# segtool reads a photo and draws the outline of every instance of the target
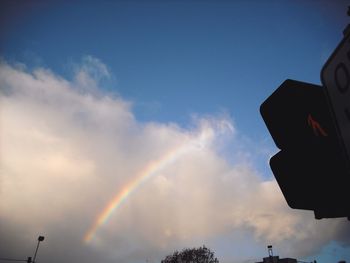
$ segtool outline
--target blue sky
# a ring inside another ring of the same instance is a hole
[[[132,115],[138,125],[166,125],[167,129],[174,123],[176,134],[195,129],[205,129],[199,124],[194,124],[193,119],[222,118],[231,121],[236,134],[233,144],[225,144],[215,152],[234,167],[242,161],[263,180],[274,180],[267,163],[268,157],[276,150],[259,113],[259,105],[287,78],[320,84],[320,71],[324,63],[342,37],[342,31],[348,22],[346,1],[100,1],[55,2],[33,1],[5,1],[1,3],[0,20],[0,55],[7,66],[14,72],[22,71],[13,65],[23,64],[26,69],[21,72],[34,76],[33,70],[40,68],[49,69],[58,79],[64,79],[74,86],[81,71],[92,80],[98,92],[113,99],[118,98],[130,106],[123,114]],[[208,238],[210,244],[217,247],[230,259],[228,242],[238,243],[237,239],[222,233]],[[252,234],[244,240],[241,250],[246,252],[239,259],[248,258],[249,243],[253,248],[255,258],[264,251],[261,247],[264,242],[256,242]],[[309,254],[305,252],[302,256],[313,258],[320,252],[327,259],[327,244],[342,251],[338,243],[327,239]],[[349,242],[344,249],[349,261]],[[174,242],[176,248],[189,243]],[[148,137],[144,133],[137,135]],[[209,121],[209,125],[217,126]],[[197,125],[202,128],[192,128]]]
[[[79,62],[82,56],[91,55],[98,58],[109,67],[117,82],[112,84],[108,88],[135,102],[136,117],[142,120],[174,121],[185,125],[191,113],[211,113],[216,111],[225,110],[233,114],[242,132],[256,138],[260,138],[264,129],[260,116],[255,113],[263,100],[287,77],[320,84],[319,73],[322,65],[341,37],[341,32],[347,22],[345,2],[297,1],[153,1],[146,2],[130,1],[113,2],[109,1],[99,4],[93,2],[53,4],[39,2],[35,4],[29,3],[10,8],[10,13],[5,11],[1,45],[2,56],[9,60],[21,61],[32,66],[49,66],[53,71],[69,77],[70,71],[67,67],[67,62]]]

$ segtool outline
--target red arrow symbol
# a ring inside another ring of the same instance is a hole
[[[323,129],[319,123],[312,118],[311,114],[309,114],[307,119],[308,121],[309,126],[311,126],[315,135],[318,136],[319,134],[319,133],[323,136],[328,136],[328,135]]]

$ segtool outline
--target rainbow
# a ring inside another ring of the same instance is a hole
[[[106,223],[111,216],[115,210],[117,210],[128,197],[146,181],[162,169],[168,165],[173,162],[185,153],[190,151],[192,149],[205,146],[208,141],[213,135],[213,130],[203,129],[199,135],[199,136],[180,145],[171,150],[164,155],[160,159],[151,162],[143,168],[136,177],[131,181],[126,184],[111,200],[105,207],[101,213],[97,216],[91,228],[88,230],[83,239],[85,243],[89,243],[94,237],[99,227]]]

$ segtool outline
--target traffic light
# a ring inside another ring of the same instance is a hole
[[[260,107],[261,114],[269,131],[280,151],[270,159],[270,166],[288,204],[291,208],[313,210],[317,219],[323,218],[346,217],[350,220],[350,107],[350,23],[343,32],[344,37],[326,62],[321,71],[321,79],[323,87],[294,80],[286,80],[280,86]],[[350,6],[347,14],[350,15]]]
[[[346,203],[349,199],[348,188],[348,183],[350,176],[350,170],[346,153],[338,134],[335,122],[323,87],[316,85],[288,79],[282,83],[278,89],[261,105],[260,112],[271,135],[276,145],[281,150],[269,160],[271,168],[286,200],[290,208],[313,210],[316,218],[350,216],[350,206]]]

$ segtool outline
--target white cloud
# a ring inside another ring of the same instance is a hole
[[[221,145],[230,144],[233,152],[239,144],[235,136],[235,128],[228,115],[195,117],[191,128],[182,128],[173,123],[139,123],[134,117],[130,103],[119,97],[93,93],[99,88],[99,79],[111,76],[106,66],[96,58],[87,56],[73,81],[68,81],[46,69],[38,69],[32,72],[26,72],[24,67],[14,67],[3,62],[0,67],[0,162],[1,166],[0,211],[0,220],[5,228],[1,228],[0,236],[15,240],[18,248],[29,249],[25,244],[39,233],[47,234],[47,249],[42,251],[43,261],[58,262],[95,262],[97,257],[106,262],[138,262],[150,257],[158,260],[173,249],[191,244],[196,240],[208,240],[225,232],[244,231],[256,238],[257,242],[278,244],[284,251],[294,256],[310,254],[335,237],[343,226],[341,220],[325,221],[314,221],[312,213],[295,211],[288,208],[275,181],[264,181],[245,163],[232,165],[219,152]],[[150,163],[159,160],[180,145],[188,147],[173,162],[169,162],[129,195],[127,199],[110,217],[107,223],[98,229],[95,240],[88,244],[81,242],[84,236],[108,202]],[[18,237],[17,229],[24,236]],[[12,253],[8,245],[6,252]]]

